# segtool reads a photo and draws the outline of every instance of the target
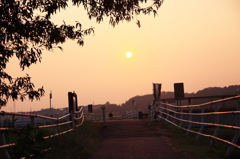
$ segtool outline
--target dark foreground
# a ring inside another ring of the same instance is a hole
[[[167,136],[169,132],[165,127],[161,125],[148,127],[148,123],[147,120],[130,120],[126,121],[111,121],[107,122],[107,127],[103,129],[101,133],[104,141],[100,143],[96,151],[89,159],[155,159],[188,159],[191,157],[186,156],[181,153],[176,151],[169,141]]]

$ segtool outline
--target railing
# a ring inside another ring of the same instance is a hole
[[[134,111],[129,111],[127,114],[123,115],[116,115],[118,116],[114,115],[113,117],[105,117],[105,120],[118,120],[133,119],[138,118],[138,116],[139,110],[132,110]],[[90,113],[85,113],[87,114],[84,114],[85,119],[87,120],[102,121],[103,119],[103,117],[99,115],[95,115]]]
[[[131,119],[140,118],[138,117],[139,113],[139,110],[133,110],[131,111],[130,111],[127,113],[126,114],[124,117],[124,119]]]
[[[16,124],[16,123],[13,119],[12,121],[13,123],[11,128],[3,127],[3,124],[1,119],[6,116],[21,116],[28,117],[31,119],[27,121],[24,121],[24,125],[28,122],[31,121],[30,123],[36,128],[53,128],[53,134],[49,136],[45,136],[44,139],[46,139],[64,134],[71,131],[82,124],[84,120],[83,109],[81,106],[78,111],[72,112],[65,115],[57,118],[45,116],[34,114],[13,113],[4,112],[0,112],[0,148],[2,151],[2,155],[4,159],[10,159],[10,157],[8,153],[8,148],[16,145],[16,143],[14,143],[6,144],[5,137],[5,132],[11,130],[11,131],[18,130],[23,124],[23,123]],[[57,132],[57,127],[63,125],[68,125],[68,127],[66,131],[61,132]],[[50,125],[45,125],[48,123]],[[41,118],[39,119],[41,120],[37,119],[36,118]],[[36,133],[38,132],[33,132]]]
[[[237,145],[240,135],[240,96],[236,96],[223,99],[196,105],[187,105],[179,106],[167,103],[160,102],[154,105],[161,105],[157,107],[159,112],[158,119],[160,120],[162,119],[186,131],[187,136],[189,132],[197,134],[196,140],[200,135],[211,138],[210,146],[213,146],[214,140],[218,140],[222,142],[227,143],[229,146],[227,150],[225,155],[228,156],[231,154],[234,147],[240,148],[240,145]],[[233,129],[235,130],[235,134],[232,141],[225,140],[218,137],[219,129],[220,127]],[[235,109],[224,111],[219,111],[220,106],[224,105],[228,102],[231,103],[231,107],[232,109],[235,105]],[[205,134],[203,132],[205,126],[210,126],[215,128],[213,135]],[[192,130],[193,127],[199,127],[199,131]]]
[[[89,120],[98,121],[102,120],[102,116],[98,115],[95,115],[91,113],[84,113],[84,116],[85,120]]]

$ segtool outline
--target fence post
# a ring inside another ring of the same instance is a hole
[[[181,113],[180,118],[181,120],[179,125],[181,128],[183,121],[182,123],[183,115],[183,108],[181,106],[180,111]]]
[[[69,116],[71,116],[72,126],[73,130],[75,128],[75,124],[74,117],[74,113],[75,112],[71,111],[71,115]]]
[[[170,120],[168,119],[169,117],[169,110],[170,108],[168,104],[165,104],[166,106],[167,111],[165,123],[166,122]]]
[[[31,120],[31,122],[34,128],[35,128],[36,125],[34,120],[34,116],[30,116]],[[37,133],[35,129],[34,130],[34,135],[38,134]]]
[[[23,128],[23,115],[22,117],[22,122],[21,123]]]
[[[232,143],[236,144],[240,136],[240,131],[238,128],[235,133],[233,140],[232,138]],[[225,156],[227,157],[231,154],[234,147],[233,146],[229,146],[229,147],[226,152]],[[240,113],[236,114],[236,126],[240,127],[240,114],[238,114]],[[237,111],[240,111],[240,98],[237,98]]]
[[[68,124],[67,125],[69,131],[71,128],[71,123],[70,123]],[[69,120],[69,116],[67,116],[66,119],[67,123]],[[71,116],[71,115],[70,114],[70,116]]]
[[[216,126],[215,129],[213,136],[215,136],[215,138],[218,134],[219,130],[219,126]],[[218,124],[219,124],[219,114],[215,114],[215,123]],[[219,104],[217,103],[215,103],[215,112],[218,112],[219,110],[219,106],[218,108]],[[213,146],[214,145],[214,141],[216,140],[212,139],[211,138],[210,146]]]
[[[175,118],[176,118],[176,111],[179,109],[175,107],[173,107],[174,114],[174,118],[175,117],[173,120],[173,123],[176,124],[177,124],[177,120]],[[179,100],[176,101],[176,106],[179,106]]]
[[[173,123],[176,124],[177,124],[177,120],[175,119],[176,117],[176,114],[177,108],[173,107],[174,114],[173,115],[175,118],[173,118]]]
[[[6,145],[5,136],[3,131],[0,131],[0,145]],[[4,159],[10,159],[10,157],[6,148],[2,148],[4,149],[1,149],[2,155]],[[2,128],[3,127],[1,119],[1,115],[0,117],[0,128]]]
[[[16,128],[15,119],[15,115],[12,115],[12,127],[15,128]]]
[[[204,125],[201,125],[199,132],[199,134],[200,132],[201,134],[204,129]],[[204,107],[206,105],[201,106],[201,113],[204,113]],[[204,121],[204,115],[201,115],[201,123],[205,122]],[[196,137],[197,141],[199,139],[200,135],[198,134]]]
[[[190,107],[189,112],[190,116],[189,114],[189,121],[188,130],[189,130],[191,129],[192,125],[191,121],[192,123],[192,107]],[[189,133],[189,131],[188,131],[187,131],[186,134],[187,137]]]
[[[155,103],[150,106],[152,106],[151,109],[151,116],[152,114],[151,119],[155,119],[156,113],[156,103]]]
[[[78,123],[80,124],[84,119],[84,114],[83,109],[82,107],[81,112],[79,112],[79,118],[82,114],[83,115],[81,119],[80,120],[82,121]],[[96,119],[97,121],[97,116]],[[80,113],[81,113],[81,114],[80,115]]]
[[[151,105],[148,105],[148,126],[151,126]]]
[[[138,121],[139,118],[139,110],[136,111],[136,117]]]
[[[159,103],[159,116],[161,117],[158,117],[158,121],[160,121],[162,116],[162,111],[163,111],[162,107],[162,103]]]
[[[103,126],[106,127],[105,114],[105,106],[103,104],[102,108],[103,118]]]
[[[54,134],[57,134],[57,126],[53,126],[53,130]],[[55,125],[55,120],[53,119],[54,120],[50,120],[52,121],[51,124],[54,125]]]
[[[78,117],[79,119],[80,115],[81,112],[79,107],[77,111],[79,112],[76,114],[77,121],[77,125],[79,125],[79,122],[80,124]]]
[[[42,124],[47,125],[47,121],[45,117],[44,119],[44,123]]]

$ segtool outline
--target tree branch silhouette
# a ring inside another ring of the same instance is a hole
[[[141,8],[139,3],[147,3],[147,0],[68,0],[0,0],[0,81],[0,107],[5,106],[10,98],[14,100],[20,99],[23,101],[27,97],[31,100],[38,100],[45,94],[43,87],[36,89],[29,75],[14,78],[5,71],[10,58],[16,56],[19,61],[19,65],[22,70],[38,62],[41,62],[43,50],[52,50],[57,47],[62,50],[62,48],[57,45],[65,42],[69,39],[75,40],[80,46],[84,46],[84,37],[94,33],[94,28],[82,29],[82,24],[76,21],[76,25],[70,25],[63,22],[63,24],[59,26],[55,24],[51,21],[51,16],[62,10],[67,8],[69,4],[73,4],[75,6],[83,6],[89,19],[96,19],[96,23],[101,23],[104,18],[109,18],[109,24],[114,27],[121,21],[129,21],[133,20],[134,15],[153,13],[154,17],[157,15],[157,11],[163,2],[163,0],[153,0],[151,5],[149,7]],[[137,19],[137,26],[140,27],[140,23]],[[35,13],[40,11],[41,15]]]

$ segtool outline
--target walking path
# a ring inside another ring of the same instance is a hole
[[[103,140],[98,146],[96,151],[89,159],[188,159],[191,157],[186,156],[181,153],[176,151],[169,141],[169,136],[168,138],[169,131],[162,125],[148,127],[148,120],[128,120],[126,121],[108,121],[106,124],[106,128],[102,130],[101,135],[102,133]]]

